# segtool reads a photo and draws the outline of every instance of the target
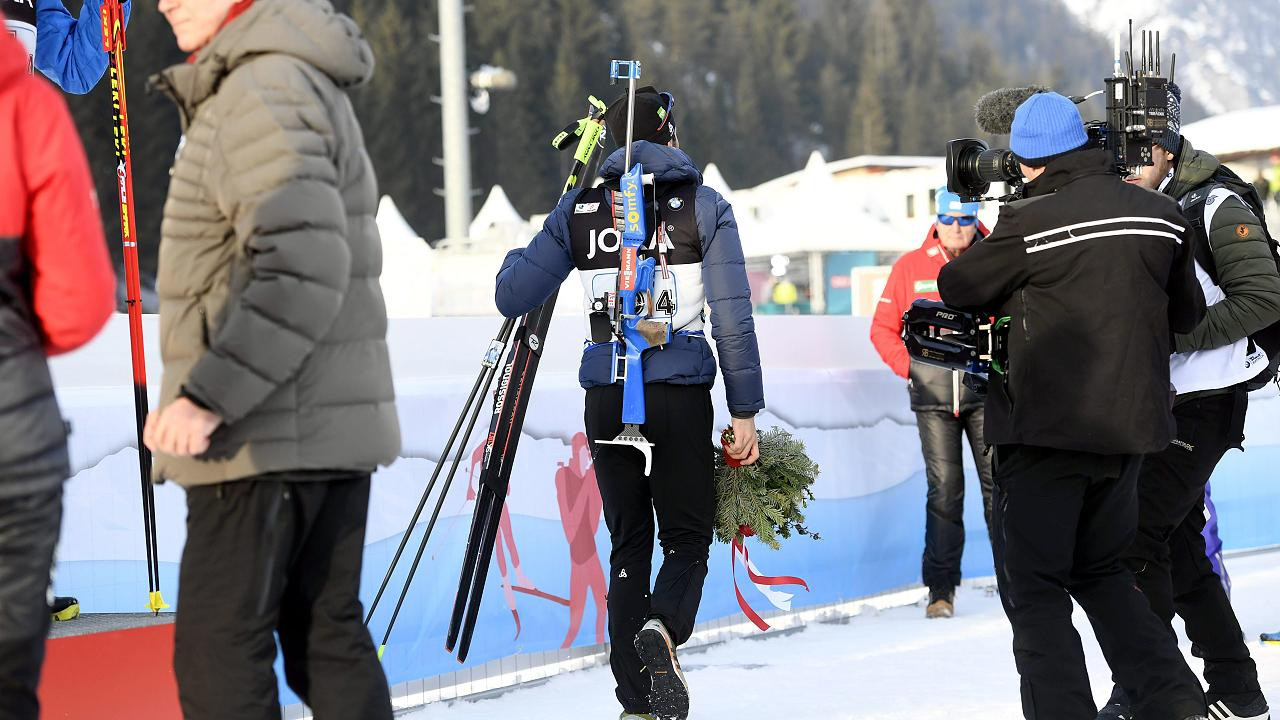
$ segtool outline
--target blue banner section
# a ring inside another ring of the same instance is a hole
[[[603,642],[609,548],[591,456],[582,432],[582,393],[575,376],[580,317],[557,318],[546,352],[530,408],[469,661],[462,667],[442,649],[470,519],[482,437],[472,438],[385,653],[384,666],[392,683],[434,676],[508,656]],[[822,470],[807,522],[823,539],[793,538],[775,553],[748,539],[751,558],[762,574],[800,576],[812,589],[786,588],[796,609],[862,597],[919,582],[924,539],[926,486],[918,438],[904,383],[881,367],[866,343],[867,321],[849,318],[759,318],[769,408],[758,418],[759,427],[782,426],[797,435]],[[146,578],[129,385],[103,388],[101,376],[128,337],[126,325],[112,326],[100,348],[54,363],[60,404],[76,430],[70,442],[75,473],[66,486],[63,529],[55,578],[56,593],[78,597],[85,612],[142,612],[146,599]],[[369,512],[361,599],[367,604],[385,573],[476,370],[474,358],[458,359],[457,347],[485,348],[494,326],[492,319],[405,321],[392,324],[390,336],[404,443],[401,459],[375,476]],[[1273,479],[1280,460],[1280,397],[1268,389],[1251,397],[1244,452],[1229,451],[1211,481],[1227,550],[1280,544],[1280,484]],[[162,588],[167,601],[178,607],[177,567],[185,537],[185,493],[170,483],[156,487]],[[991,576],[992,560],[971,460],[967,458],[965,577]],[[729,546],[713,545],[699,621],[741,615],[733,592]],[[408,566],[404,561],[370,627],[380,639]],[[768,600],[738,572],[743,595],[761,614],[773,609]],[[720,386],[715,390],[718,428],[728,424]],[[424,525],[417,526],[408,551],[410,559]],[[281,682],[283,704],[297,701]],[[117,374],[128,381],[127,354]]]

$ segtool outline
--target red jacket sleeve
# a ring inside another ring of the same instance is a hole
[[[881,357],[894,373],[906,379],[909,375],[910,360],[901,336],[902,324],[902,316],[906,308],[906,274],[901,261],[894,265],[891,271],[882,296],[876,307],[871,326],[870,339]]]
[[[63,98],[44,81],[31,81],[22,97],[24,122],[20,131],[23,172],[28,189],[29,209],[25,248],[30,263],[33,307],[48,355],[69,352],[89,342],[101,329],[114,310],[115,278],[108,253],[84,150]]]

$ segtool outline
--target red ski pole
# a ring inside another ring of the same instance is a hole
[[[101,7],[103,50],[110,55],[110,80],[112,91],[115,148],[117,161],[118,193],[132,359],[137,436],[148,575],[148,598],[146,607],[154,613],[168,607],[161,596],[156,536],[154,489],[150,479],[152,458],[143,441],[143,429],[149,408],[142,322],[141,288],[138,256],[126,90],[124,55],[126,44],[123,9],[119,0],[104,0]]]

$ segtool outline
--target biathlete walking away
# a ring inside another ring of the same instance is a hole
[[[640,257],[660,260],[650,319],[670,324],[671,341],[646,351],[642,359],[647,422],[639,429],[654,446],[652,471],[646,476],[643,456],[632,448],[600,443],[617,437],[622,429],[623,387],[614,377],[613,342],[586,342],[579,379],[586,392],[585,421],[611,541],[608,602],[611,661],[624,718],[686,718],[689,706],[688,689],[676,657],[676,648],[691,637],[706,575],[715,511],[712,444],[713,414],[710,391],[718,367],[704,334],[708,305],[736,441],[730,455],[751,464],[758,456],[754,415],[764,407],[762,376],[744,260],[732,208],[718,193],[705,186],[691,158],[678,147],[672,96],[647,86],[635,92],[632,158],[654,182],[644,185],[643,212],[655,233],[641,249]],[[497,278],[496,303],[504,316],[518,317],[541,305],[575,268],[580,272],[587,304],[617,287],[622,239],[612,211],[625,161],[625,146],[614,152],[602,168],[602,186],[565,195],[528,246],[509,253]],[[605,113],[610,134],[619,145],[626,146],[628,112],[625,94]],[[650,586],[655,514],[662,561],[655,583]]]

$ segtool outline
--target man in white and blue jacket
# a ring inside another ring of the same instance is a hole
[[[38,69],[67,93],[84,94],[92,90],[108,68],[108,56],[102,49],[101,24],[100,15],[102,0],[84,0],[78,17],[71,15],[61,0],[0,0],[0,12],[4,13],[6,29],[26,47],[33,68]],[[131,10],[131,2],[124,0],[123,7],[127,23]]]
[[[633,161],[655,180],[645,187],[646,228],[659,229],[639,254],[659,260],[650,319],[671,324],[672,341],[643,353],[647,422],[640,430],[654,445],[652,474],[646,478],[641,454],[629,448],[597,443],[615,438],[622,429],[622,385],[613,381],[613,344],[586,342],[579,379],[586,392],[586,423],[612,545],[608,602],[612,665],[624,718],[686,718],[689,694],[674,649],[690,637],[700,601],[716,509],[712,447],[713,415],[710,391],[718,366],[704,333],[708,306],[735,437],[728,454],[748,465],[759,457],[754,415],[764,407],[762,375],[744,259],[731,206],[716,192],[705,186],[691,159],[677,145],[671,95],[647,86],[637,91],[634,107]],[[616,288],[621,235],[614,225],[612,202],[624,170],[624,149],[619,149],[604,162],[601,186],[564,195],[529,246],[509,253],[497,278],[496,303],[504,316],[517,317],[542,304],[575,268],[580,271],[586,303]],[[615,102],[605,117],[615,142],[626,143],[626,96]],[[663,561],[650,594],[655,511]]]

